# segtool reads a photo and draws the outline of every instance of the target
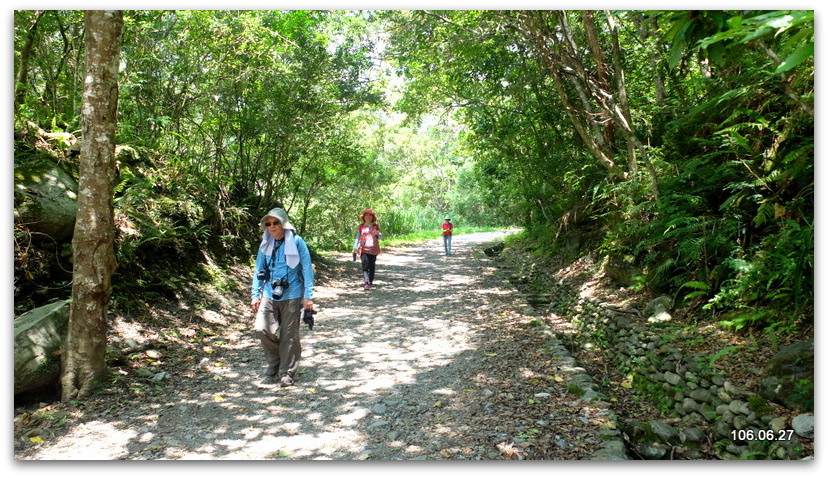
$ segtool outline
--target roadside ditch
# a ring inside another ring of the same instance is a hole
[[[814,416],[812,412],[791,409],[763,398],[758,392],[768,362],[777,351],[778,344],[765,343],[754,337],[746,338],[695,322],[685,311],[675,310],[669,297],[655,297],[627,288],[619,287],[603,274],[598,260],[587,255],[569,264],[541,264],[527,253],[497,244],[486,249],[486,254],[500,256],[501,274],[521,292],[538,317],[537,324],[551,339],[549,352],[555,356],[569,356],[564,366],[578,372],[571,374],[570,391],[581,389],[583,397],[611,410],[618,435],[607,434],[607,459],[676,460],[727,460],[752,459],[802,460],[814,459]]]

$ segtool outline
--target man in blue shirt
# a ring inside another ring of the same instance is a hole
[[[304,240],[295,233],[295,228],[289,223],[286,211],[280,208],[273,208],[261,219],[260,226],[263,231],[261,243],[257,253],[256,263],[252,281],[251,308],[256,315],[255,330],[261,341],[268,367],[265,373],[265,383],[274,383],[278,380],[283,387],[293,385],[301,353],[299,328],[303,309],[313,311],[313,270],[309,251]]]

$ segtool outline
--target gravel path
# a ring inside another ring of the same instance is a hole
[[[482,255],[481,245],[502,237],[504,233],[480,233],[454,237],[454,255],[445,257],[439,240],[404,248],[389,248],[379,256],[374,290],[363,292],[360,283],[361,272],[348,253],[335,256],[337,273],[316,286],[317,323],[312,332],[302,325],[303,357],[294,387],[261,384],[265,363],[258,341],[242,325],[227,332],[226,343],[211,354],[191,349],[190,366],[163,379],[163,392],[127,404],[103,397],[92,414],[91,409],[39,445],[16,440],[15,459],[48,460],[52,459],[293,460],[403,460],[582,459],[602,447],[596,435],[603,422],[601,410],[591,408],[566,391],[546,346],[549,339],[529,324],[534,317],[497,270],[496,259]],[[237,303],[246,305],[246,294]]]

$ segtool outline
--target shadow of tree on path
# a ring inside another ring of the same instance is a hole
[[[453,256],[442,255],[442,241],[431,241],[412,247],[386,250],[378,259],[374,290],[362,291],[359,264],[346,264],[347,274],[317,285],[315,301],[319,310],[314,331],[302,328],[303,357],[295,386],[285,388],[260,383],[265,364],[261,349],[251,333],[245,331],[209,358],[208,368],[188,376],[174,376],[164,384],[170,393],[109,411],[80,424],[28,455],[26,459],[200,459],[247,460],[282,459],[488,459],[501,457],[493,445],[511,436],[495,425],[489,430],[472,429],[473,425],[508,421],[512,439],[517,429],[532,430],[533,422],[520,423],[494,398],[511,378],[494,377],[488,370],[496,355],[485,350],[505,337],[510,313],[518,306],[512,298],[513,290],[478,246],[503,234],[477,234],[455,237]],[[335,260],[348,263],[351,255],[339,254]],[[523,370],[516,363],[515,376]]]

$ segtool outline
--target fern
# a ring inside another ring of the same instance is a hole
[[[681,288],[686,288],[697,289],[694,291],[689,293],[684,296],[684,301],[688,301],[694,298],[699,297],[707,296],[709,294],[710,288],[708,284],[704,282],[698,281],[688,281],[681,285]]]
[[[775,213],[775,209],[774,205],[768,202],[763,202],[759,207],[757,211],[756,215],[753,220],[753,225],[758,228],[767,223],[774,217]]]
[[[711,369],[714,367],[716,362],[723,357],[733,352],[745,348],[740,345],[729,346],[724,348],[713,354],[708,358],[708,362]]]

